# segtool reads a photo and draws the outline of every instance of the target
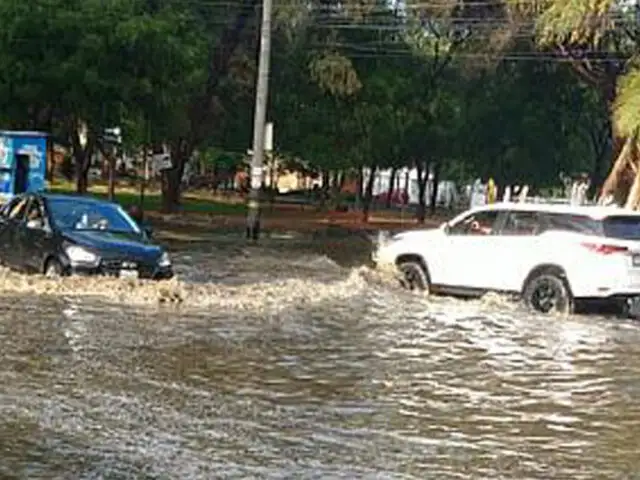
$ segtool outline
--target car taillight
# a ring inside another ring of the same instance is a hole
[[[627,247],[616,245],[611,245],[585,242],[581,244],[584,247],[595,253],[606,255],[618,253],[626,253],[629,251]]]

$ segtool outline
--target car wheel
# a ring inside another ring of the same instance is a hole
[[[44,273],[47,278],[60,278],[63,274],[63,270],[62,266],[58,260],[52,258],[47,261],[45,268]]]
[[[558,275],[550,273],[544,273],[533,277],[527,283],[523,292],[523,299],[527,307],[539,313],[548,314],[569,314],[573,312],[573,300],[568,286],[566,280]]]
[[[398,269],[400,273],[400,282],[403,287],[409,290],[429,291],[429,282],[428,275],[424,267],[419,262],[413,261],[406,261],[398,264]]]

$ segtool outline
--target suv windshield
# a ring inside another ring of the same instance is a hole
[[[47,203],[52,221],[60,230],[93,230],[139,234],[140,230],[133,220],[117,205],[106,203],[84,201],[76,199],[49,199]]]
[[[640,241],[640,216],[613,216],[605,218],[602,222],[605,236],[607,237],[626,240],[636,240]]]

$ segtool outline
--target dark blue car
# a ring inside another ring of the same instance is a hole
[[[48,276],[61,276],[75,274],[106,275],[130,278],[167,279],[173,276],[171,260],[165,250],[152,242],[150,231],[141,227],[117,204],[89,197],[40,193],[29,193],[14,197],[0,209],[0,261],[7,266],[22,271],[42,273]]]

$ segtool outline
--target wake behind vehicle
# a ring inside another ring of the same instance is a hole
[[[167,279],[173,276],[172,264],[167,252],[152,242],[149,232],[143,229],[117,204],[88,197],[39,193],[28,193],[12,198],[0,211],[0,261],[7,266],[22,271],[44,274],[48,276],[62,276],[75,274],[116,276],[128,278]]]
[[[636,317],[640,314],[640,213],[614,207],[581,206],[528,203],[501,203],[474,208],[435,229],[410,231],[398,234],[382,244],[372,255],[377,265],[391,265],[399,271],[403,285],[411,289],[427,289],[434,293],[470,297],[479,296],[490,291],[519,295],[527,306],[541,313],[571,313],[576,305],[604,304],[622,310],[623,314]]]

